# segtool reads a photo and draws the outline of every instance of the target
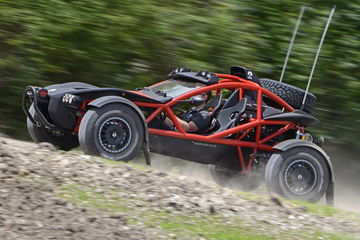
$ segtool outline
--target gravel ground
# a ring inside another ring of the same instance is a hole
[[[345,237],[339,239],[355,239],[360,236],[360,220],[359,215],[326,208],[331,214],[315,214],[305,205],[299,205],[273,197],[260,197],[217,187],[210,184],[201,183],[191,178],[175,174],[162,172],[140,165],[117,163],[91,156],[85,155],[78,151],[65,152],[56,150],[53,146],[47,143],[36,144],[0,137],[0,239],[178,239],[227,239],[211,235],[210,231],[220,231],[212,228],[222,227],[227,231],[242,229],[243,236],[267,236],[261,239],[328,239],[338,236]]]

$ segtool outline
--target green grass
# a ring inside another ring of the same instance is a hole
[[[131,225],[136,225],[141,224],[148,229],[152,229],[156,231],[160,228],[159,234],[170,233],[181,239],[186,239],[203,238],[209,240],[233,240],[237,239],[252,240],[285,239],[310,239],[351,240],[356,239],[355,237],[338,233],[337,231],[325,232],[319,232],[318,229],[313,229],[312,233],[287,230],[280,233],[272,233],[271,228],[277,227],[272,225],[267,225],[261,222],[255,222],[249,227],[240,217],[232,216],[231,219],[218,215],[197,214],[189,215],[185,215],[180,212],[153,211],[149,203],[126,192],[122,192],[122,195],[117,191],[102,186],[100,193],[96,187],[77,183],[70,180],[56,190],[57,196],[66,200],[87,208],[114,213],[129,213],[127,223]],[[352,219],[356,222],[359,221],[358,214],[353,214],[327,206],[322,206],[305,202],[281,199],[285,205],[293,205],[304,206],[308,213],[336,218]],[[37,185],[41,185],[52,180],[45,177],[37,178],[32,178],[31,175],[20,176],[20,180]],[[245,198],[255,202],[260,202],[267,201],[269,197],[248,193],[238,192],[239,197]],[[107,160],[110,164],[123,164],[123,162],[119,162]],[[146,207],[136,207],[137,203],[141,206]]]
[[[244,229],[239,226],[228,226],[222,225],[216,222],[207,221],[209,222],[195,222],[195,224],[187,224],[183,222],[161,222],[160,225],[163,229],[176,234],[177,236],[182,235],[197,236],[202,237],[206,239],[236,240],[240,239],[247,240],[262,240],[275,239],[260,235],[250,234],[249,231]]]
[[[310,214],[311,213],[312,213],[324,216],[329,217],[335,216],[341,212],[341,211],[331,206],[324,206],[316,204],[301,201],[295,200],[289,201],[297,205],[304,206]],[[285,201],[289,202],[288,200]]]
[[[298,200],[291,200],[283,198],[281,198],[280,201],[286,204],[298,205],[301,206],[305,207],[307,212],[312,213],[323,216],[329,217],[334,216],[342,212],[342,211],[335,208],[331,206],[323,206],[318,204],[306,202]],[[262,195],[256,194],[249,192],[238,192],[237,194],[242,197],[255,202],[261,202],[270,200],[268,195]]]
[[[157,212],[153,211],[142,211],[144,209],[132,208],[127,205],[128,201],[120,197],[116,196],[116,191],[106,189],[104,193],[97,193],[95,188],[90,187],[73,183],[69,183],[59,188],[57,192],[58,196],[68,201],[88,207],[93,209],[118,213],[131,211],[131,215],[137,217],[138,220],[135,218],[128,221],[129,224],[137,224],[141,221],[149,228],[159,226],[166,231],[174,234],[182,239],[182,238],[187,239],[197,236],[207,239],[212,239],[233,240],[237,239],[254,240],[252,239],[261,240],[275,239],[258,234],[252,229],[245,229],[236,224],[235,220],[233,224],[224,224],[225,220],[221,217],[217,216],[209,216],[205,218],[198,216],[193,216],[181,215],[164,211]],[[143,201],[142,204],[146,205],[147,203]],[[139,199],[135,199],[135,201],[142,201]]]
[[[61,187],[58,192],[58,195],[62,198],[75,203],[83,204],[91,208],[107,211],[124,212],[130,211],[128,207],[126,207],[126,202],[122,198],[117,196],[113,196],[109,197],[101,193],[95,192],[95,189],[86,186],[80,185],[70,184]]]
[[[60,187],[57,192],[58,196],[76,204],[80,204],[91,209],[100,210],[115,213],[131,212],[126,222],[131,225],[143,224],[146,228],[155,230],[162,229],[158,234],[163,234],[165,232],[173,234],[180,239],[192,239],[201,237],[208,240],[235,240],[239,239],[246,240],[292,239],[294,235],[298,239],[314,239],[349,240],[354,238],[332,232],[327,233],[319,232],[315,228],[312,234],[306,232],[298,231],[292,232],[291,230],[282,232],[280,234],[272,233],[271,229],[275,226],[265,224],[261,222],[254,222],[251,226],[245,225],[241,218],[234,216],[230,219],[219,215],[196,214],[186,215],[179,212],[153,211],[149,203],[141,199],[132,197],[119,197],[119,192],[105,188],[102,193],[98,193],[96,188],[71,182]],[[302,206],[306,206],[309,212],[320,213],[327,216],[331,216],[338,211],[331,207],[314,205],[314,204],[299,202]],[[135,207],[137,201],[142,205],[146,207]]]

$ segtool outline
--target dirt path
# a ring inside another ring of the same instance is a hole
[[[330,208],[311,205],[298,205],[278,199],[271,200],[267,197],[246,194],[216,187],[210,184],[177,174],[169,174],[148,168],[142,165],[117,163],[95,157],[84,155],[77,151],[67,153],[55,150],[50,144],[36,144],[0,138],[0,239],[202,239],[355,239],[360,236],[360,219],[358,215],[347,213]],[[157,161],[158,165],[166,170],[166,166]],[[193,177],[196,177],[196,169],[193,169]]]

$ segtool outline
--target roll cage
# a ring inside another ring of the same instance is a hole
[[[173,98],[168,102],[163,104],[142,102],[133,102],[141,108],[151,108],[155,109],[152,113],[147,116],[146,121],[148,124],[158,116],[164,110],[175,126],[175,131],[153,128],[148,128],[149,133],[152,134],[210,143],[230,145],[237,148],[240,164],[242,168],[242,172],[250,171],[255,157],[259,150],[270,152],[276,151],[273,147],[274,144],[269,144],[269,141],[282,134],[290,130],[294,130],[299,129],[303,131],[302,126],[291,121],[277,120],[266,120],[263,116],[263,96],[266,96],[278,104],[285,111],[290,112],[294,112],[294,108],[292,107],[278,96],[255,83],[237,76],[224,74],[214,74],[220,80],[216,83],[196,89]],[[171,108],[178,103],[193,96],[210,91],[215,91],[216,95],[220,93],[221,89],[230,89],[234,90],[239,89],[239,101],[245,97],[245,91],[249,90],[257,93],[257,98],[254,104],[256,115],[246,123],[232,127],[223,131],[210,133],[206,135],[187,133],[180,124]],[[266,136],[262,136],[262,127],[272,125],[282,126],[280,129]],[[252,148],[253,152],[246,167],[241,147]],[[243,139],[253,130],[255,131],[255,139],[251,141]],[[231,138],[226,138],[231,135],[236,137]]]

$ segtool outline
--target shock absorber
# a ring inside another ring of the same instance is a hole
[[[296,133],[296,139],[299,139],[303,140],[313,142],[313,140],[314,140],[312,135],[309,133],[305,133],[304,127],[298,127],[298,129]]]
[[[296,139],[300,139],[303,140],[304,132],[304,128],[299,126],[298,125],[298,129],[296,133]]]

